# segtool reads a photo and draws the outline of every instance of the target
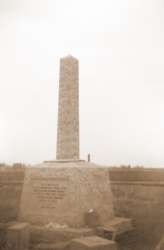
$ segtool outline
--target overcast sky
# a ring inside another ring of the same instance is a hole
[[[34,163],[55,159],[56,153],[58,88],[59,70],[59,58],[66,55],[71,54],[79,59],[80,69],[80,136],[81,158],[86,159],[87,152],[91,154],[92,161],[100,164],[113,165],[125,164],[164,167],[164,0],[0,0],[0,162],[11,163],[15,162]]]

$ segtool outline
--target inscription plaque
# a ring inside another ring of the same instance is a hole
[[[49,209],[55,208],[57,203],[65,197],[67,192],[67,187],[69,178],[67,177],[63,178],[55,177],[49,178],[48,176],[47,178],[43,177],[32,177],[31,180],[32,195],[35,196],[35,197],[38,201],[40,208],[44,208]]]

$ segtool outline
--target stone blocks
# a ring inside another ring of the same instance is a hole
[[[11,226],[7,229],[6,241],[6,245],[7,249],[16,250],[28,250],[29,248],[29,235],[30,237],[29,225],[26,223],[17,223]]]
[[[105,224],[105,225],[98,227],[97,228],[97,235],[98,235],[104,238],[109,239],[115,240],[116,237],[125,233],[133,230],[132,222],[131,219],[127,218],[118,217],[114,217],[110,222]]]
[[[69,250],[69,243],[62,243],[54,244],[44,243],[40,243],[42,244],[38,244],[34,249],[35,250]]]
[[[70,245],[70,250],[116,250],[117,248],[116,243],[113,241],[107,240],[97,236],[92,236],[88,237],[85,237],[72,240],[71,244]]]
[[[32,226],[31,229],[31,242],[36,245],[40,243],[46,244],[44,243],[48,243],[55,244],[62,242],[62,243],[66,242],[70,242],[72,239],[76,238],[92,236],[94,235],[94,230],[87,228],[60,228],[48,229],[44,227],[37,227]]]

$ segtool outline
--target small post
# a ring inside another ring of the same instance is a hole
[[[87,157],[88,162],[90,162],[91,158],[90,154],[88,154]]]

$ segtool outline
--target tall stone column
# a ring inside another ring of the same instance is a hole
[[[58,115],[58,119],[57,142],[57,151],[56,156],[57,160],[79,160],[79,71],[78,60],[72,56],[68,56],[60,59],[60,69],[59,90],[59,94]]]

